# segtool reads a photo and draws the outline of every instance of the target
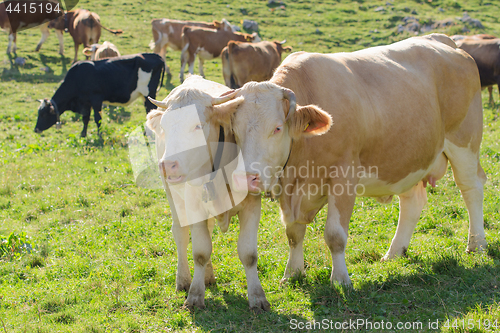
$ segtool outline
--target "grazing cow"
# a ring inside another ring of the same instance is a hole
[[[375,197],[386,203],[396,194],[401,198],[397,231],[384,260],[403,255],[408,248],[412,234],[426,201],[426,183],[433,185],[446,173],[448,160],[468,210],[470,219],[467,251],[481,250],[487,247],[483,224],[483,187],[486,177],[479,160],[479,150],[482,137],[482,110],[479,74],[473,59],[444,35],[435,34],[428,36],[411,38],[391,45],[376,47],[350,53],[324,54],[297,52],[287,57],[269,81],[260,83],[251,82],[230,94],[236,98],[214,108],[212,121],[231,128],[243,153],[242,159],[232,176],[233,189],[247,189],[251,192],[270,191],[278,195],[290,248],[285,278],[304,272],[303,243],[306,227],[324,205],[329,204],[323,236],[332,256],[331,281],[350,284],[345,258],[348,227],[357,195]]]
[[[164,19],[153,19],[151,23],[152,27],[153,39],[150,44],[150,47],[153,52],[161,55],[166,65],[167,72],[170,76],[170,69],[166,61],[166,50],[167,46],[176,51],[182,51],[182,30],[184,26],[189,26],[214,29],[219,29],[232,31],[232,27],[226,19],[224,19],[220,22],[215,20],[211,23],[206,22],[173,20],[162,18]]]
[[[159,55],[148,53],[143,53],[96,61],[83,61],[75,63],[68,71],[63,81],[51,99],[41,100],[41,104],[38,110],[38,117],[35,132],[40,133],[56,124],[60,125],[60,115],[68,109],[82,115],[84,127],[81,136],[86,137],[88,124],[92,107],[94,111],[94,118],[99,130],[101,118],[100,112],[103,102],[112,105],[128,105],[140,96],[155,98],[158,84],[163,81],[164,63]],[[147,114],[154,106],[146,97],[145,104]]]
[[[115,45],[107,41],[102,44],[93,44],[89,47],[84,48],[83,53],[92,60],[99,60],[109,58],[122,56]]]
[[[227,87],[217,83],[205,80],[198,76],[190,76],[183,84],[173,90],[163,102],[153,101],[163,110],[149,112],[147,124],[157,135],[157,151],[165,188],[172,211],[173,223],[172,230],[177,247],[178,259],[176,282],[177,290],[187,290],[189,293],[185,305],[190,306],[204,307],[205,283],[215,282],[212,266],[210,260],[212,249],[211,238],[214,222],[212,217],[197,223],[190,221],[194,263],[194,276],[192,282],[187,257],[187,250],[189,238],[189,227],[182,220],[187,221],[193,214],[189,206],[197,208],[204,205],[200,197],[186,192],[194,186],[187,186],[186,181],[195,182],[201,176],[210,175],[213,170],[220,170],[215,167],[215,163],[226,170],[227,162],[237,157],[227,144],[220,145],[220,141],[234,142],[234,137],[227,132],[223,140],[219,126],[212,126],[207,118],[215,105],[225,102],[228,98],[216,97],[228,91]],[[241,197],[233,196],[234,204],[231,209],[215,211],[212,215],[216,217],[223,232],[227,231],[231,217],[238,214],[240,227],[238,242],[238,255],[245,269],[247,280],[249,304],[251,308],[269,310],[270,306],[266,298],[257,274],[257,234],[261,208],[259,196],[249,196],[245,194]],[[192,149],[189,144],[194,142],[198,133],[204,136],[210,148],[219,141],[219,147],[212,149],[213,158],[198,149]],[[198,116],[193,118],[187,111],[179,111],[181,108],[195,104]],[[220,156],[218,150],[223,146]],[[217,156],[222,160],[217,163]],[[220,197],[222,193],[216,193]]]
[[[33,1],[15,0],[17,1],[7,1],[0,3],[0,29],[8,30],[9,34],[9,41],[7,49],[7,53],[11,53],[11,49],[15,53],[17,49],[17,31],[25,29],[39,25],[61,16],[62,14],[62,9],[57,11],[59,5],[56,1],[41,0],[35,7],[36,11],[33,13],[25,12],[23,8],[30,8],[30,4],[33,4]],[[43,9],[50,7],[51,9],[50,13],[47,11],[40,11],[38,6],[42,6]]]
[[[101,28],[102,28],[114,34],[119,34],[123,32],[122,30],[112,30],[105,27],[101,24],[99,15],[84,9],[75,9],[77,10],[69,11],[62,16],[50,22],[48,26],[49,28],[53,28],[57,30],[68,30],[74,41],[75,54],[73,62],[77,61],[79,45],[81,44],[85,47],[89,47],[91,44],[98,43],[101,33]]]
[[[492,89],[495,84],[499,87],[499,95],[500,93],[500,38],[490,39],[483,39],[472,36],[456,41],[457,46],[461,49],[465,51],[473,57],[478,67],[481,83],[481,87],[488,87],[489,95],[489,103],[494,104]]]
[[[236,32],[225,30],[218,30],[185,26],[182,31],[182,44],[181,63],[180,80],[183,81],[184,77],[184,69],[187,62],[189,65],[189,73],[194,74],[194,61],[196,56],[198,54],[200,75],[204,77],[203,68],[203,61],[218,57],[221,53],[223,48],[232,40],[236,41],[259,42],[260,38],[257,33],[249,34]]]
[[[239,88],[248,82],[253,81],[259,82],[268,80],[272,77],[274,70],[278,67],[281,62],[281,55],[283,51],[289,52],[293,49],[290,47],[282,47],[286,40],[281,42],[276,41],[272,42],[264,41],[256,43],[239,42],[231,41],[228,44],[223,50],[221,55],[222,61],[223,73],[225,84],[233,89]]]

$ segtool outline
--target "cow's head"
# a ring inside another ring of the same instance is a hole
[[[150,112],[147,117],[147,126],[152,129],[159,138],[157,145],[164,145],[159,150],[159,164],[160,170],[166,181],[172,185],[183,182],[197,179],[210,173],[212,168],[211,155],[215,156],[215,150],[211,143],[217,143],[219,132],[219,127],[208,121],[208,117],[211,113],[215,105],[225,102],[233,96],[220,98],[214,97],[198,88],[209,81],[204,80],[196,76],[191,76],[182,85],[176,88],[161,102],[149,99],[161,109]],[[210,149],[206,146],[210,143]],[[194,81],[199,85],[193,84]]]
[[[54,101],[47,99],[39,100],[40,106],[38,110],[38,115],[37,122],[35,128],[35,133],[40,133],[45,130],[46,130],[55,124],[58,124],[58,129],[60,122],[59,117],[59,113],[56,105]]]
[[[232,176],[233,188],[237,190],[253,192],[268,191],[276,184],[282,169],[290,156],[293,140],[324,134],[329,130],[332,124],[332,119],[330,115],[315,105],[300,106],[296,104],[295,94],[290,90],[268,82],[257,83],[249,82],[234,94],[235,98],[223,104],[214,106],[212,122],[230,127],[242,152],[243,161],[240,161]]]

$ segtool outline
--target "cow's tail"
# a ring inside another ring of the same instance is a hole
[[[165,71],[165,64],[163,63],[161,70],[161,75],[160,84],[158,88],[157,87],[157,92],[159,92],[163,86],[163,83]]]
[[[123,33],[123,30],[119,29],[116,30],[110,29],[102,25],[99,20],[95,20],[98,25],[103,29],[116,35],[116,34],[120,34]]]

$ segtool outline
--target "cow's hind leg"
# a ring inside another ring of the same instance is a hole
[[[86,137],[87,135],[88,124],[90,119],[90,112],[87,114],[82,116],[83,124],[84,125],[83,129],[81,133],[81,137]]]
[[[208,262],[209,263],[212,250],[212,246],[209,229],[207,225],[207,220],[191,225],[192,242],[194,265],[194,276],[189,291],[188,297],[185,302],[186,306],[191,307],[195,306],[200,308],[204,308],[205,284],[205,273]]]
[[[14,48],[13,50],[14,54],[16,52],[15,35],[14,33],[10,33],[8,37],[9,43],[8,41],[7,53],[10,54],[12,49],[12,44],[14,44]]]
[[[399,195],[400,203],[399,219],[397,228],[390,247],[388,251],[382,259],[384,261],[391,259],[395,257],[404,255],[409,245],[412,234],[419,219],[423,208],[427,201],[427,197],[426,190],[422,181],[420,181],[417,185],[413,186],[409,191]]]
[[[453,171],[455,181],[459,188],[468,210],[469,218],[469,230],[467,252],[486,249],[487,245],[485,237],[483,215],[483,186],[486,181],[486,176],[479,162],[479,152],[474,152],[470,147],[460,147],[454,144],[450,140],[445,140],[445,153],[449,160]]]
[[[493,95],[493,86],[488,86],[489,98],[489,104],[492,105],[494,104]]]
[[[40,26],[40,28],[42,35],[40,40],[36,47],[35,52],[38,52],[41,48],[42,44],[46,41],[50,33],[48,26],[48,22]]]
[[[198,55],[199,67],[200,76],[205,77],[204,72],[203,65],[204,67],[204,60],[200,57],[202,56]],[[192,74],[193,74],[193,72],[189,72]],[[191,67],[190,68],[191,70]]]
[[[270,305],[266,298],[258,276],[257,265],[258,261],[257,242],[258,227],[260,219],[261,206],[260,205],[260,197],[252,197],[247,200],[254,200],[246,208],[239,213],[240,227],[240,231],[237,245],[239,258],[244,267],[247,281],[247,285],[248,299],[250,308],[259,311],[270,311]]]

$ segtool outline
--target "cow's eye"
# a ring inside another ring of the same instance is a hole
[[[194,130],[198,130],[202,129],[202,125],[200,124],[199,124],[195,126]]]
[[[282,126],[277,126],[274,131],[273,134],[276,134],[282,131]]]

